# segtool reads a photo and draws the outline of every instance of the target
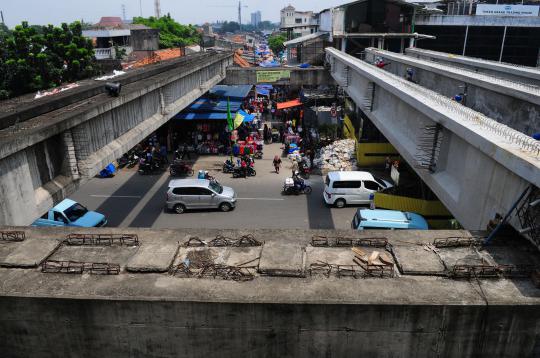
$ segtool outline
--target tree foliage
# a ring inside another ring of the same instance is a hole
[[[268,41],[268,45],[270,48],[276,55],[283,51],[285,47],[283,43],[287,40],[286,39],[285,35],[281,34],[278,35],[274,35],[269,37]]]
[[[220,29],[219,28],[219,33],[223,33],[221,34],[228,33],[234,33],[240,30],[240,26],[238,22],[232,21],[230,22],[227,21],[223,22]]]
[[[22,94],[33,91],[54,87],[64,82],[71,82],[94,75],[98,71],[95,62],[92,41],[82,36],[81,24],[77,22],[70,24],[62,23],[61,27],[56,27],[52,25],[44,26],[29,26],[27,22],[23,22],[5,36],[0,35],[0,98],[5,98]]]
[[[142,24],[152,28],[160,30],[159,37],[159,44],[160,48],[171,48],[197,44],[199,44],[201,40],[201,35],[193,25],[181,25],[171,18],[170,13],[158,19],[151,17],[147,18],[137,17],[133,18],[133,23],[138,24]]]

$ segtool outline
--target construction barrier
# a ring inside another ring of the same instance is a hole
[[[431,201],[408,197],[379,193],[375,193],[374,203],[377,208],[413,212],[426,217],[452,217],[452,215],[440,201],[436,200]]]
[[[390,157],[393,161],[399,159],[399,154],[395,148],[389,143],[371,143],[357,142],[356,150],[357,156],[358,166],[363,167],[367,167],[381,165],[381,166],[385,164],[386,157]]]

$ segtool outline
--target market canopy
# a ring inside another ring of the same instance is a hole
[[[223,100],[214,101],[210,99],[206,98],[200,98],[195,101],[187,108],[182,112],[227,112],[227,99]],[[241,101],[236,100],[234,101],[230,101],[230,109],[232,113],[240,109],[241,105]]]
[[[229,97],[231,101],[234,100],[242,100],[247,97],[252,88],[252,85],[217,85],[208,91],[210,94],[214,95],[226,100]]]
[[[299,99],[294,99],[296,100],[289,101],[287,102],[277,103],[277,108],[278,110],[292,107],[301,106],[302,104]]]
[[[180,113],[175,116],[174,119],[181,120],[226,120],[227,118],[227,113],[221,112],[196,113],[191,112],[189,113]]]

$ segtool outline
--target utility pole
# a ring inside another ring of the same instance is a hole
[[[142,8],[142,0],[139,0],[140,13],[140,17],[144,16],[143,15]]]
[[[123,19],[124,23],[126,20],[126,8],[125,4],[122,4],[121,6]]]
[[[154,0],[155,15],[156,19],[159,19],[161,17],[160,0]]]
[[[240,29],[241,32],[242,26],[241,9],[241,1],[239,1],[238,6],[238,21]]]
[[[4,12],[0,11],[0,15],[2,23],[3,24],[5,25],[3,13]]]

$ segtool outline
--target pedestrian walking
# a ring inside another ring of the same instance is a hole
[[[292,159],[292,174],[293,178],[296,174],[297,171],[298,173],[299,167],[298,163],[296,159]]]
[[[279,174],[280,167],[282,162],[278,155],[275,155],[274,160],[273,158],[273,163],[275,170],[276,173]]]

